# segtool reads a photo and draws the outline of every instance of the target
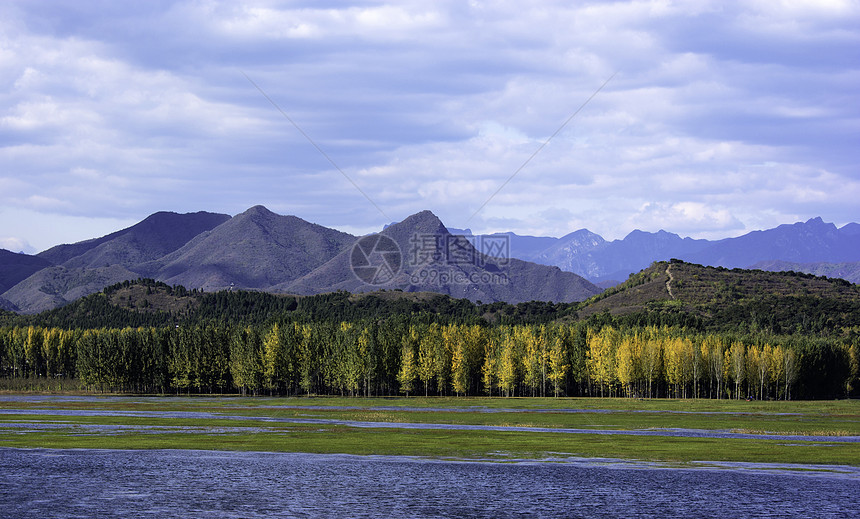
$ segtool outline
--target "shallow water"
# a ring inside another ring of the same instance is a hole
[[[594,460],[500,463],[430,460],[396,457],[156,450],[148,451],[61,450],[0,448],[0,517],[205,517],[209,518],[260,517],[840,517],[855,515],[860,505],[860,483],[857,472],[795,472],[730,468],[668,468],[651,465]]]
[[[334,425],[362,428],[378,428],[401,429],[482,431],[613,435],[646,436],[749,439],[754,440],[762,439],[804,442],[819,442],[860,443],[860,436],[828,436],[737,433],[726,430],[715,430],[672,428],[656,428],[631,430],[532,427],[461,424],[418,423],[363,421],[318,418],[307,418],[293,417],[285,418],[232,415],[199,411],[141,411],[119,410],[69,409],[0,409],[0,415],[17,415],[84,416],[111,416],[192,419],[216,419],[254,421],[266,423]]]
[[[552,408],[548,409],[532,408],[491,408],[482,406],[434,407],[393,406],[363,406],[317,405],[260,404],[251,406],[255,409],[274,409],[340,411],[361,410],[370,411],[423,412],[482,413],[540,413],[585,414],[637,413],[650,414],[684,414],[707,415],[751,415],[774,416],[801,416],[801,413],[768,412],[754,411],[749,412],[719,411],[653,410],[584,409],[576,408]],[[44,403],[49,402],[87,402],[91,403],[114,402],[130,402],[151,403],[163,401],[176,402],[205,403],[205,397],[182,397],[178,396],[162,397],[127,397],[111,395],[100,396],[92,395],[16,395],[0,395],[0,402]],[[267,397],[260,397],[260,402],[265,402]],[[246,405],[233,408],[246,409]],[[231,409],[228,404],[224,409]]]

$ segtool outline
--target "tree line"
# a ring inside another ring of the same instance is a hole
[[[89,390],[152,393],[192,393],[390,395],[589,396],[788,399],[845,397],[857,394],[860,340],[791,335],[714,333],[669,326],[619,326],[592,322],[527,324],[502,324],[438,322],[420,315],[402,315],[379,320],[282,322],[256,326],[214,325],[72,329],[31,325],[0,328],[0,378],[79,379]]]

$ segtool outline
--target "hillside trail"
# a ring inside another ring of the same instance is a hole
[[[668,293],[673,300],[676,299],[672,291],[671,284],[674,279],[673,275],[671,271],[671,262],[667,267],[665,271],[668,277],[666,284],[666,288]]]

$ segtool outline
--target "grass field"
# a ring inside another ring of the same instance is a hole
[[[0,394],[0,447],[143,449],[196,449],[424,456],[503,460],[577,457],[610,458],[668,462],[713,461],[854,465],[860,467],[860,401],[766,402],[695,400],[569,399],[537,398],[352,398],[128,397],[114,396],[94,397],[18,395]]]

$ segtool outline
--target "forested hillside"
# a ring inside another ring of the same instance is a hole
[[[860,340],[860,302],[857,285],[803,274],[718,269],[672,261],[654,264],[617,287],[584,303],[557,304],[544,302],[479,304],[438,294],[393,291],[358,294],[342,292],[312,296],[290,296],[238,291],[204,293],[147,279],[121,283],[62,308],[34,316],[0,313],[0,384],[18,380],[16,387],[43,387],[52,380],[77,380],[89,390],[170,393],[238,392],[255,394],[480,395],[521,396],[525,395],[747,398],[830,398],[857,395]]]
[[[586,301],[579,309],[578,316],[583,319],[606,311],[623,323],[640,324],[681,325],[703,330],[738,331],[827,335],[841,335],[860,327],[860,287],[841,279],[833,279],[793,272],[776,272],[708,267],[673,260],[669,262],[658,262],[631,277],[625,282]]]

